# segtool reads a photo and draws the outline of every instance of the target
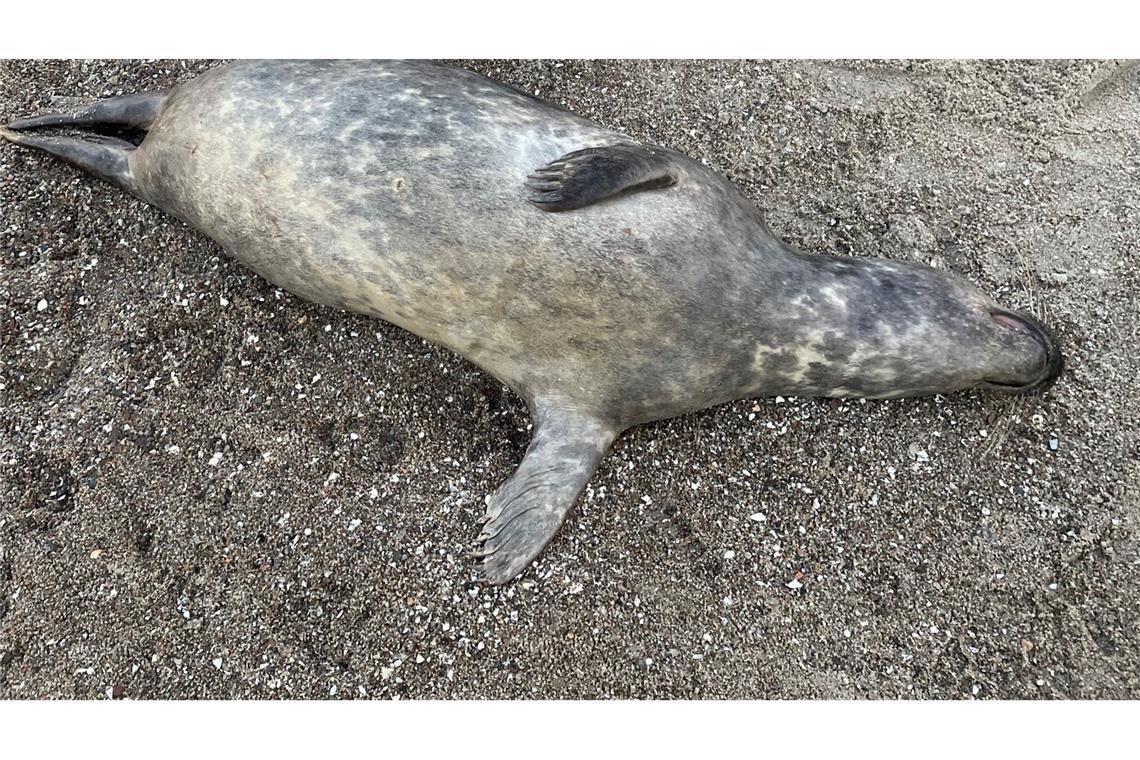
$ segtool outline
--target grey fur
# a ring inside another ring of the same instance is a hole
[[[271,61],[225,64],[157,98],[144,143],[76,160],[76,138],[41,138],[6,130],[2,136],[70,159],[193,225],[267,279],[307,299],[382,318],[460,353],[524,396],[538,425],[520,469],[493,495],[478,545],[483,579],[504,583],[522,571],[552,537],[616,435],[633,425],[744,397],[773,394],[884,397],[954,391],[980,384],[1015,392],[1046,389],[1060,372],[1061,355],[1049,331],[1026,315],[1011,315],[959,277],[912,263],[814,255],[792,250],[771,236],[754,205],[724,178],[677,152],[651,147],[473,73],[424,62]],[[87,122],[49,117],[9,124],[12,129]],[[605,157],[576,176],[575,156]]]

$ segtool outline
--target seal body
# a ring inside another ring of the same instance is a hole
[[[217,67],[169,93],[13,122],[3,137],[54,153],[117,184],[189,223],[274,284],[310,300],[387,320],[463,355],[524,396],[538,425],[521,468],[492,497],[478,554],[485,579],[499,583],[518,575],[552,537],[617,433],[632,425],[756,394],[895,396],[952,391],[981,384],[1017,392],[1046,388],[1060,371],[1060,354],[1050,332],[1029,316],[1007,312],[959,277],[912,263],[815,255],[792,250],[770,235],[756,207],[730,182],[684,155],[635,140],[474,73],[423,62],[241,62]],[[147,130],[140,146],[34,135],[38,126],[122,124]]]
[[[574,149],[631,140],[586,120],[466,71],[420,63],[249,63],[218,68],[177,89],[130,162],[141,195],[213,237],[221,246],[272,282],[307,299],[383,318],[462,354],[527,397],[564,396],[625,424],[672,416],[764,389],[754,368],[753,328],[739,329],[743,314],[756,321],[766,312],[750,283],[786,276],[772,270],[780,259],[756,255],[756,241],[767,241],[759,214],[736,188],[698,163],[673,156],[686,178],[666,193],[643,193],[565,213],[544,213],[527,201],[527,174]],[[769,343],[795,338],[784,328]]]

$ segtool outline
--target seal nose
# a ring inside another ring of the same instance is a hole
[[[1043,392],[1052,386],[1061,373],[1064,362],[1057,339],[1051,330],[1036,319],[1025,314],[997,309],[991,311],[991,316],[994,321],[1006,328],[1018,331],[1031,336],[1044,350],[1044,359],[1041,372],[1038,377],[1023,385],[1008,385],[1000,383],[989,383],[1017,393]]]

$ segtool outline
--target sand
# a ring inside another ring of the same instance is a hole
[[[801,249],[918,260],[959,272],[1010,307],[1030,309],[1055,326],[1067,354],[1067,372],[1047,396],[1014,399],[979,392],[888,402],[778,398],[746,400],[633,430],[621,437],[559,535],[522,579],[501,589],[476,586],[464,556],[487,495],[513,470],[528,442],[524,404],[475,366],[396,327],[302,302],[254,276],[189,227],[44,155],[0,144],[0,698],[530,697],[737,698],[1140,698],[1140,511],[1137,374],[1140,370],[1140,69],[1112,62],[863,62],[477,61],[465,64],[635,136],[689,153],[725,174],[755,199],[776,234]],[[214,64],[207,62],[54,62],[0,61],[0,121],[70,102],[173,85]]]

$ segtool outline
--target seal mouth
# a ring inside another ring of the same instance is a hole
[[[1025,383],[1014,383],[992,380],[984,380],[982,386],[1001,392],[1016,394],[1041,393],[1052,387],[1062,371],[1064,362],[1056,337],[1050,329],[1035,319],[1024,314],[996,309],[990,312],[991,318],[999,325],[1028,335],[1038,342],[1044,353],[1040,370],[1033,379]]]

